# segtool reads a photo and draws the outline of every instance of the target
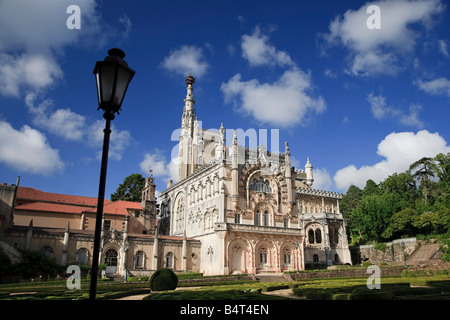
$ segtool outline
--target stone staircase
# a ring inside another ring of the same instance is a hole
[[[255,275],[256,279],[260,282],[281,282],[294,281],[292,277],[288,274],[278,273],[260,273],[262,274],[257,274]]]
[[[430,262],[430,260],[436,259],[438,255],[439,251],[440,244],[429,244],[421,243],[421,245],[407,258],[406,263],[408,265],[413,265],[417,266],[422,264],[426,264]]]

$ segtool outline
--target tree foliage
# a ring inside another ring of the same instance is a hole
[[[125,178],[122,184],[120,184],[115,193],[111,195],[111,201],[115,201],[120,200],[140,202],[142,199],[142,191],[145,185],[145,181],[144,177],[140,174],[132,174]]]
[[[344,216],[348,221],[350,235],[353,244],[371,241],[383,241],[401,237],[409,237],[418,234],[428,235],[448,232],[450,227],[450,152],[446,155],[440,154],[433,158],[422,158],[410,165],[410,169],[402,173],[395,173],[378,184],[371,180],[367,180],[364,190],[352,185],[342,199],[341,206]]]

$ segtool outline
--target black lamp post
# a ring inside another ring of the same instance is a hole
[[[126,55],[121,49],[113,48],[108,51],[108,56],[102,61],[97,61],[93,72],[96,77],[97,90],[99,109],[105,110],[103,116],[106,121],[104,132],[104,137],[101,166],[101,170],[98,197],[96,221],[94,239],[93,259],[92,264],[90,290],[89,300],[95,300],[96,292],[99,257],[101,228],[102,222],[105,190],[106,176],[110,136],[111,131],[110,128],[111,120],[115,119],[115,113],[119,114],[123,100],[129,84],[135,73],[123,59]]]

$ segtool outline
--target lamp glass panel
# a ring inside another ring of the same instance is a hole
[[[113,88],[114,88],[115,72],[116,66],[113,64],[108,63],[104,63],[100,66],[101,96],[101,105],[109,105],[112,100]]]

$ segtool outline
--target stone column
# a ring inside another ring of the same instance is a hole
[[[33,219],[31,219],[29,225],[28,230],[27,228],[26,240],[25,249],[28,250],[30,249],[31,245],[32,236],[33,232]]]
[[[67,256],[69,240],[70,233],[69,235],[70,225],[68,221],[67,226],[64,234],[63,251],[61,261],[61,265],[65,265],[67,261]]]

